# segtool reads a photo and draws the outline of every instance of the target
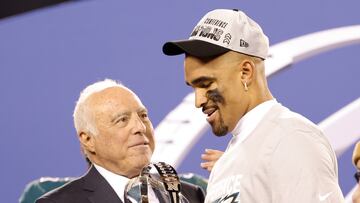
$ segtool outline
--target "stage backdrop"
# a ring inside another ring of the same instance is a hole
[[[258,0],[248,1],[231,0],[225,1],[193,1],[189,0],[177,1],[140,1],[94,0],[61,4],[54,7],[38,10],[0,20],[0,125],[1,129],[0,156],[1,202],[16,202],[27,183],[42,176],[80,176],[86,169],[85,161],[81,155],[72,120],[72,112],[79,93],[87,84],[107,78],[119,80],[136,92],[150,111],[150,116],[155,126],[192,90],[184,84],[182,64],[183,56],[167,57],[161,53],[162,44],[167,40],[187,38],[194,25],[207,12],[216,8],[237,8],[243,10],[260,24],[270,39],[271,45],[296,37],[321,30],[349,25],[360,24],[360,0],[339,1],[333,0],[317,0],[289,1],[285,0],[263,1]],[[300,113],[317,123],[360,96],[360,45],[354,45],[319,55],[297,64],[269,78],[269,85],[278,101],[291,109]],[[215,138],[209,131],[196,145],[180,167],[178,172],[193,172],[207,176],[209,175],[199,167],[201,153],[206,147],[224,149],[229,138]],[[339,159],[340,181],[341,187],[345,195],[354,185],[353,175],[354,170],[351,165],[351,148]]]

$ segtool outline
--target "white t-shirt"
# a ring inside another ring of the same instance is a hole
[[[233,202],[244,203],[342,203],[344,199],[338,184],[337,160],[335,154],[326,138],[314,124],[302,116],[290,111],[273,100],[258,105],[244,116],[233,131],[234,135],[222,157],[217,161],[210,175],[205,203],[229,203]]]

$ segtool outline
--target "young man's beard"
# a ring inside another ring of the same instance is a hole
[[[215,135],[219,137],[224,136],[228,133],[228,126],[225,125],[222,118],[221,119],[221,115],[219,121],[219,125],[217,128],[214,123],[212,126],[212,131]]]
[[[226,126],[222,118],[219,107],[217,105],[217,109],[219,118],[219,122],[217,128],[215,125],[217,124],[213,123],[211,124],[212,128],[212,132],[217,136],[219,137],[224,136],[228,133],[228,126]],[[213,89],[215,90],[210,90],[207,92],[207,96],[208,100],[213,102],[215,104],[219,104],[219,103],[223,105],[225,104],[225,100],[224,98],[218,90],[219,89]]]

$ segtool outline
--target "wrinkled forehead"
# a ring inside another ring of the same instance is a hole
[[[128,111],[136,110],[140,108],[145,108],[138,96],[133,92],[127,88],[125,87],[110,87],[98,92],[93,94],[94,95],[89,96],[88,101],[89,107],[90,107],[95,110],[120,110],[118,109],[125,110],[130,110]]]

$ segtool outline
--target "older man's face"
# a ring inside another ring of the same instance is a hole
[[[133,177],[139,174],[142,168],[149,163],[154,149],[153,126],[149,119],[147,110],[136,95],[125,88],[115,87],[111,87],[90,96],[88,102],[99,134],[90,137],[93,139],[95,157],[101,166],[113,172],[129,177]]]

